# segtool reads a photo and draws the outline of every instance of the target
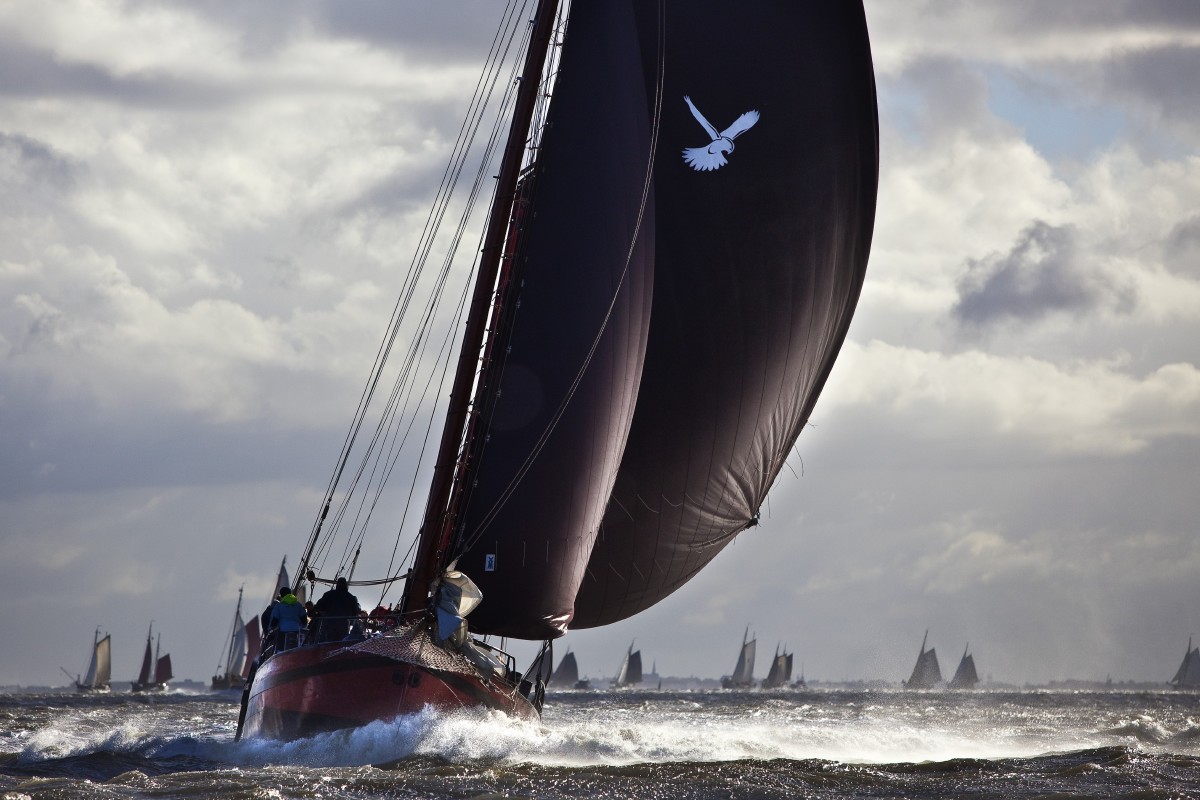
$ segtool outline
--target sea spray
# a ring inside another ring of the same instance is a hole
[[[109,792],[125,797],[176,796],[270,796],[284,798],[436,797],[493,795],[608,798],[637,796],[708,797],[816,796],[1027,797],[1084,790],[1097,794],[1147,789],[1145,796],[1200,795],[1200,697],[1188,694],[977,692],[969,694],[841,691],[810,691],[767,695],[760,692],[594,692],[551,693],[542,720],[530,723],[485,710],[444,713],[428,709],[393,720],[293,741],[233,741],[237,703],[215,696],[171,697],[149,704],[121,695],[100,702],[64,695],[17,699],[1,710],[10,729],[0,739],[0,791],[33,797],[88,798]]]

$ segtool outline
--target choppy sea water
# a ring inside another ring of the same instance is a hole
[[[0,695],[0,797],[6,798],[524,798],[869,798],[1200,797],[1200,694],[1172,693],[828,691],[759,692],[552,692],[540,723],[532,724],[489,713],[417,714],[389,723],[292,742],[233,741],[237,712],[236,696],[171,693],[159,696]]]

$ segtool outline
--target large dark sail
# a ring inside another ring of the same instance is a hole
[[[662,109],[654,171],[654,297],[647,353],[633,423],[617,480],[576,604],[573,628],[603,625],[637,614],[680,587],[759,517],[759,509],[814,406],[846,334],[864,277],[873,226],[878,170],[878,129],[873,72],[863,9],[857,2],[745,3],[704,11],[693,3],[637,4],[646,85],[662,84]],[[728,163],[713,169],[693,168],[682,151],[707,146]],[[740,132],[734,151],[726,152],[709,129]],[[746,113],[761,115],[750,127]]]
[[[565,632],[624,447],[637,393],[649,321],[653,207],[646,204],[651,132],[641,64],[627,55],[637,52],[636,31],[626,3],[575,3],[557,85],[535,168],[525,175],[515,218],[512,271],[492,353],[476,403],[481,412],[473,444],[457,566],[481,588],[484,600],[470,618],[471,630],[535,639],[556,637]]]
[[[628,617],[677,589],[754,520],[830,371],[858,299],[871,238],[878,168],[874,84],[863,10],[854,2],[754,3],[709,14],[691,4],[646,4],[623,0],[575,0],[540,155],[525,179],[510,244],[513,270],[476,404],[479,414],[459,531],[456,566],[478,584],[485,600],[470,618],[473,631],[542,639]],[[710,154],[685,161],[685,147]]]

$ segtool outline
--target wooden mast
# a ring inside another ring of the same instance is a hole
[[[405,586],[403,608],[410,613],[424,610],[434,583],[440,575],[456,519],[454,509],[449,508],[449,500],[456,478],[464,467],[459,461],[461,441],[472,403],[471,392],[484,339],[492,294],[499,270],[518,178],[557,10],[557,0],[539,0],[499,174],[495,198],[490,212],[476,279],[450,396],[448,408],[422,524],[414,566]]]

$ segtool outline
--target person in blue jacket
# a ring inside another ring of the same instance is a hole
[[[275,631],[275,641],[277,651],[287,649],[299,643],[299,633],[306,629],[308,622],[306,609],[298,600],[294,593],[289,590],[274,604],[271,614],[271,626]]]

